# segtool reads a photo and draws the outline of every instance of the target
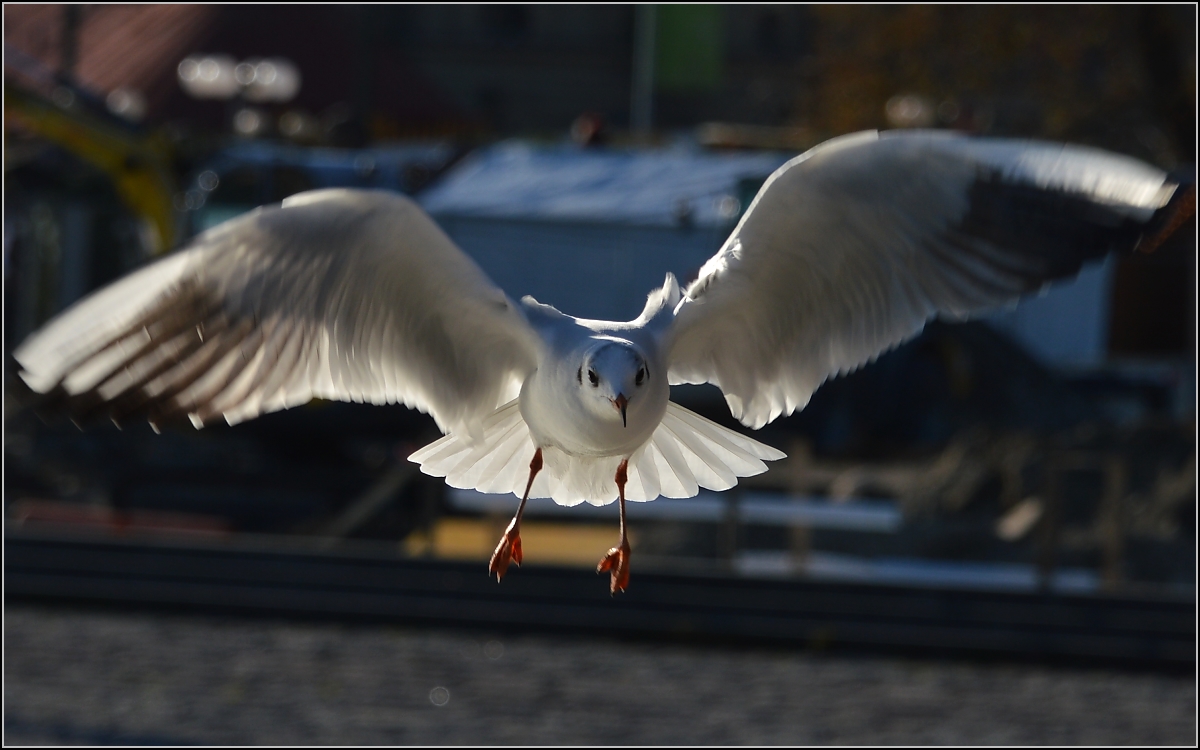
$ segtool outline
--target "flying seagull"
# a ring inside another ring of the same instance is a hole
[[[520,521],[528,497],[552,497],[559,505],[620,503],[620,537],[597,567],[610,572],[613,593],[628,586],[630,554],[625,522],[625,501],[692,497],[702,488],[726,490],[785,454],[669,402],[669,384],[712,382],[722,390],[733,416],[752,429],[803,408],[824,380],[859,367],[917,333],[935,315],[962,319],[1014,301],[1112,251],[1150,250],[1194,210],[1194,184],[1182,188],[1163,171],[1131,158],[1080,146],[911,131],[858,133],[828,141],[789,161],[770,177],[724,244],[684,290],[670,274],[633,322],[578,319],[528,297],[514,305],[414,202],[397,194],[335,188],[304,193],[227,222],[197,237],[190,246],[145,267],[76,303],[23,343],[14,353],[28,387],[63,405],[76,420],[107,414],[116,424],[144,417],[154,426],[185,418],[198,428],[218,418],[232,424],[318,398],[373,403],[402,403],[430,414],[446,435],[409,458],[452,486],[522,498],[488,565],[499,581],[521,556]]]

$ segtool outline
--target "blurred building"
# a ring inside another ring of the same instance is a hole
[[[1095,143],[1169,166],[1194,160],[1195,16],[1191,6],[942,7],[932,6],[661,6],[653,14],[654,123],[667,128],[688,127],[705,120],[809,127],[819,139],[863,128],[912,125],[941,125],[1005,135],[1032,135]],[[220,105],[189,102],[174,81],[175,65],[187,54],[213,52],[243,58],[283,56],[298,62],[304,81],[294,106],[318,113],[338,103],[349,106],[376,137],[440,128],[440,135],[471,124],[499,134],[563,131],[581,112],[596,112],[616,129],[629,123],[636,20],[633,6],[455,5],[274,7],[270,6],[39,6],[6,7],[4,42],[104,94],[121,87],[144,95],[147,117],[220,122]],[[886,106],[898,96],[912,95],[909,107]]]
[[[610,320],[633,320],[641,311],[648,293],[662,285],[664,273],[673,272],[682,284],[695,278],[701,265],[718,250],[764,180],[790,157],[779,153],[714,153],[694,148],[607,150],[582,149],[572,145],[538,146],[523,142],[505,142],[470,155],[422,195],[419,201],[459,245],[515,300],[526,294],[578,316]]]
[[[32,86],[27,66],[12,64],[21,55],[75,83],[123,119],[170,126],[176,167],[182,175],[198,167],[207,134],[229,133],[245,101],[193,100],[179,87],[175,68],[185,56],[218,52],[237,60],[279,56],[295,62],[302,79],[299,93],[289,102],[255,104],[253,135],[358,147],[384,138],[454,138],[471,143],[511,135],[562,138],[573,124],[579,142],[621,141],[634,116],[639,76],[650,82],[644,114],[658,133],[710,123],[698,132],[700,142],[723,147],[769,147],[796,152],[830,136],[868,127],[947,127],[987,134],[1051,138],[1094,144],[1175,169],[1195,160],[1195,9],[1191,6],[887,6],[628,6],[454,5],[362,6],[18,5],[5,7],[6,80]],[[1184,240],[1152,258],[1121,259],[1092,284],[1103,317],[1080,361],[1094,360],[1093,351],[1139,356],[1191,352],[1194,340],[1194,254]],[[1027,324],[1009,319],[1013,331]]]

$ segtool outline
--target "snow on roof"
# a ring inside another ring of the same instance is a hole
[[[425,209],[435,215],[594,222],[670,226],[686,223],[697,226],[727,226],[742,210],[739,186],[742,180],[761,181],[789,159],[791,155],[775,153],[711,153],[689,148],[651,149],[586,149],[569,145],[544,146],[511,140],[471,154],[419,198]]]

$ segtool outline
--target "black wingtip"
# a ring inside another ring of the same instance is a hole
[[[968,209],[959,221],[946,229],[944,249],[933,248],[938,260],[982,286],[993,285],[999,293],[1011,287],[1027,294],[1047,283],[1074,276],[1085,262],[1098,260],[1110,253],[1151,252],[1188,223],[1195,213],[1195,179],[1175,173],[1164,186],[1179,185],[1165,206],[1154,213],[1148,220],[1138,219],[1084,193],[1053,189],[1019,180],[993,170],[983,170],[968,190]],[[998,253],[987,250],[991,247],[1003,249]]]

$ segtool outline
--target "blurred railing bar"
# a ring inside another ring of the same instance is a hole
[[[814,496],[793,496],[756,492],[743,493],[740,501],[739,518],[742,523],[788,526],[798,524],[810,527],[866,532],[893,533],[899,529],[903,520],[901,512],[894,503],[880,500],[849,499],[830,502]]]
[[[5,597],[178,608],[205,613],[220,611],[277,616],[326,617],[587,632],[704,637],[725,644],[741,639],[791,644],[859,646],[976,653],[999,657],[1047,658],[1190,671],[1195,667],[1195,599],[1187,596],[1054,595],[749,578],[723,573],[637,573],[635,586],[616,600],[608,594],[608,582],[591,571],[528,565],[498,587],[480,564],[325,551],[282,551],[236,543],[172,543],[27,534],[7,531],[5,541]]]
[[[895,533],[903,523],[902,514],[894,503],[879,500],[851,499],[832,502],[817,497],[760,492],[744,492],[736,505],[736,518],[739,523],[773,526],[795,526],[877,533]],[[633,502],[626,504],[629,521],[664,520],[721,523],[727,519],[728,501],[722,493],[702,491],[697,497],[683,499],[661,498],[651,503]],[[456,511],[494,515],[512,514],[519,502],[514,495],[489,495],[469,490],[450,489],[447,494],[448,505]],[[584,504],[571,507],[558,505],[548,498],[529,499],[525,517],[602,518],[608,520],[615,518],[615,509]]]

